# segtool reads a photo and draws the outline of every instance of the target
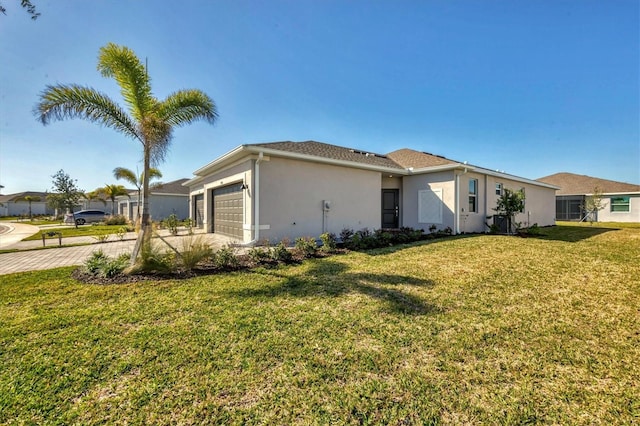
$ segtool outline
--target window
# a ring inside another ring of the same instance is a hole
[[[469,207],[468,211],[471,212],[476,213],[477,211],[477,201],[478,181],[475,179],[470,179],[469,182]]]
[[[630,212],[630,197],[626,196],[626,197],[611,197],[610,210],[612,212]]]
[[[496,183],[495,188],[495,194],[498,196],[502,196],[502,191],[503,187],[501,183]]]

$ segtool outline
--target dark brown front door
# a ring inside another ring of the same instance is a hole
[[[382,228],[399,228],[399,189],[382,189]]]

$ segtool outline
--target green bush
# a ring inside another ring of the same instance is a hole
[[[125,225],[127,224],[127,220],[124,216],[120,215],[113,215],[106,219],[105,222],[106,225]]]
[[[130,258],[128,254],[124,254],[114,259],[104,254],[103,250],[98,250],[93,252],[91,256],[86,260],[84,266],[86,271],[95,276],[99,276],[109,278],[113,277],[122,273],[126,267]]]
[[[335,234],[331,233],[324,233],[320,235],[320,239],[322,243],[321,251],[328,253],[331,253],[335,251],[337,247],[337,239]]]
[[[143,246],[136,264],[128,271],[131,273],[168,273],[176,271],[176,266],[173,253],[167,251],[163,251],[158,245],[152,243]]]
[[[169,230],[169,232],[173,235],[177,235],[178,233],[178,227],[180,223],[176,215],[172,214],[162,221],[162,225]]]
[[[343,228],[340,233],[340,238],[341,242],[345,245],[348,245],[351,241],[351,240],[354,235],[354,231],[351,229],[347,228]]]
[[[271,259],[271,254],[269,248],[259,247],[253,247],[248,251],[247,255],[254,263],[259,264],[267,262]]]
[[[318,247],[315,239],[311,237],[300,237],[295,240],[295,248],[302,257],[307,258],[313,257],[316,255]]]
[[[286,263],[291,263],[293,259],[293,256],[291,252],[288,248],[288,244],[283,240],[277,245],[272,249],[271,254],[272,259],[279,262]]]
[[[212,259],[217,268],[222,269],[236,269],[239,265],[239,260],[236,255],[234,250],[230,247],[227,246],[220,249],[214,253],[213,252]]]

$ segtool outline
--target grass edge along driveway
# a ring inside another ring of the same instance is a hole
[[[511,424],[534,423],[575,424],[632,424],[640,414],[640,311],[640,229],[611,230],[587,227],[558,227],[544,230],[544,238],[473,236],[314,260],[296,266],[195,278],[181,281],[156,281],[127,285],[101,286],[79,284],[69,278],[70,268],[2,276],[0,298],[0,423],[96,423],[361,424]]]

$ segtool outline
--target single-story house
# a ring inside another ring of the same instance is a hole
[[[48,193],[44,192],[28,191],[12,194],[0,195],[0,216],[29,216],[29,202],[24,197],[31,197],[31,214],[35,216],[38,215],[53,215],[55,210],[47,205],[47,197]]]
[[[186,182],[190,195],[190,214],[196,225],[210,232],[223,234],[248,244],[266,239],[276,241],[286,238],[292,240],[301,236],[317,236],[325,232],[339,234],[344,227],[352,230],[409,227],[427,231],[433,225],[439,230],[450,228],[453,233],[486,232],[495,212],[496,201],[504,189],[524,189],[526,194],[526,209],[516,217],[516,221],[543,226],[554,224],[556,186],[451,160],[440,156],[409,149],[401,149],[384,155],[312,141],[302,142],[278,142],[241,145],[194,172],[195,177]]]
[[[556,194],[556,219],[567,221],[581,221],[587,219],[589,213],[585,211],[584,207],[588,197],[592,195],[597,188],[602,195],[602,210],[598,211],[594,220],[602,222],[640,222],[640,185],[626,183],[571,173],[562,172],[538,179],[538,181],[560,187]]]
[[[174,214],[181,220],[185,219],[189,217],[189,189],[183,185],[188,179],[184,178],[169,182],[151,185],[149,199],[151,220],[160,221]],[[142,203],[138,190],[131,190],[127,196],[120,196],[116,198],[117,206],[116,212],[132,221],[136,220],[138,213],[138,202]]]

